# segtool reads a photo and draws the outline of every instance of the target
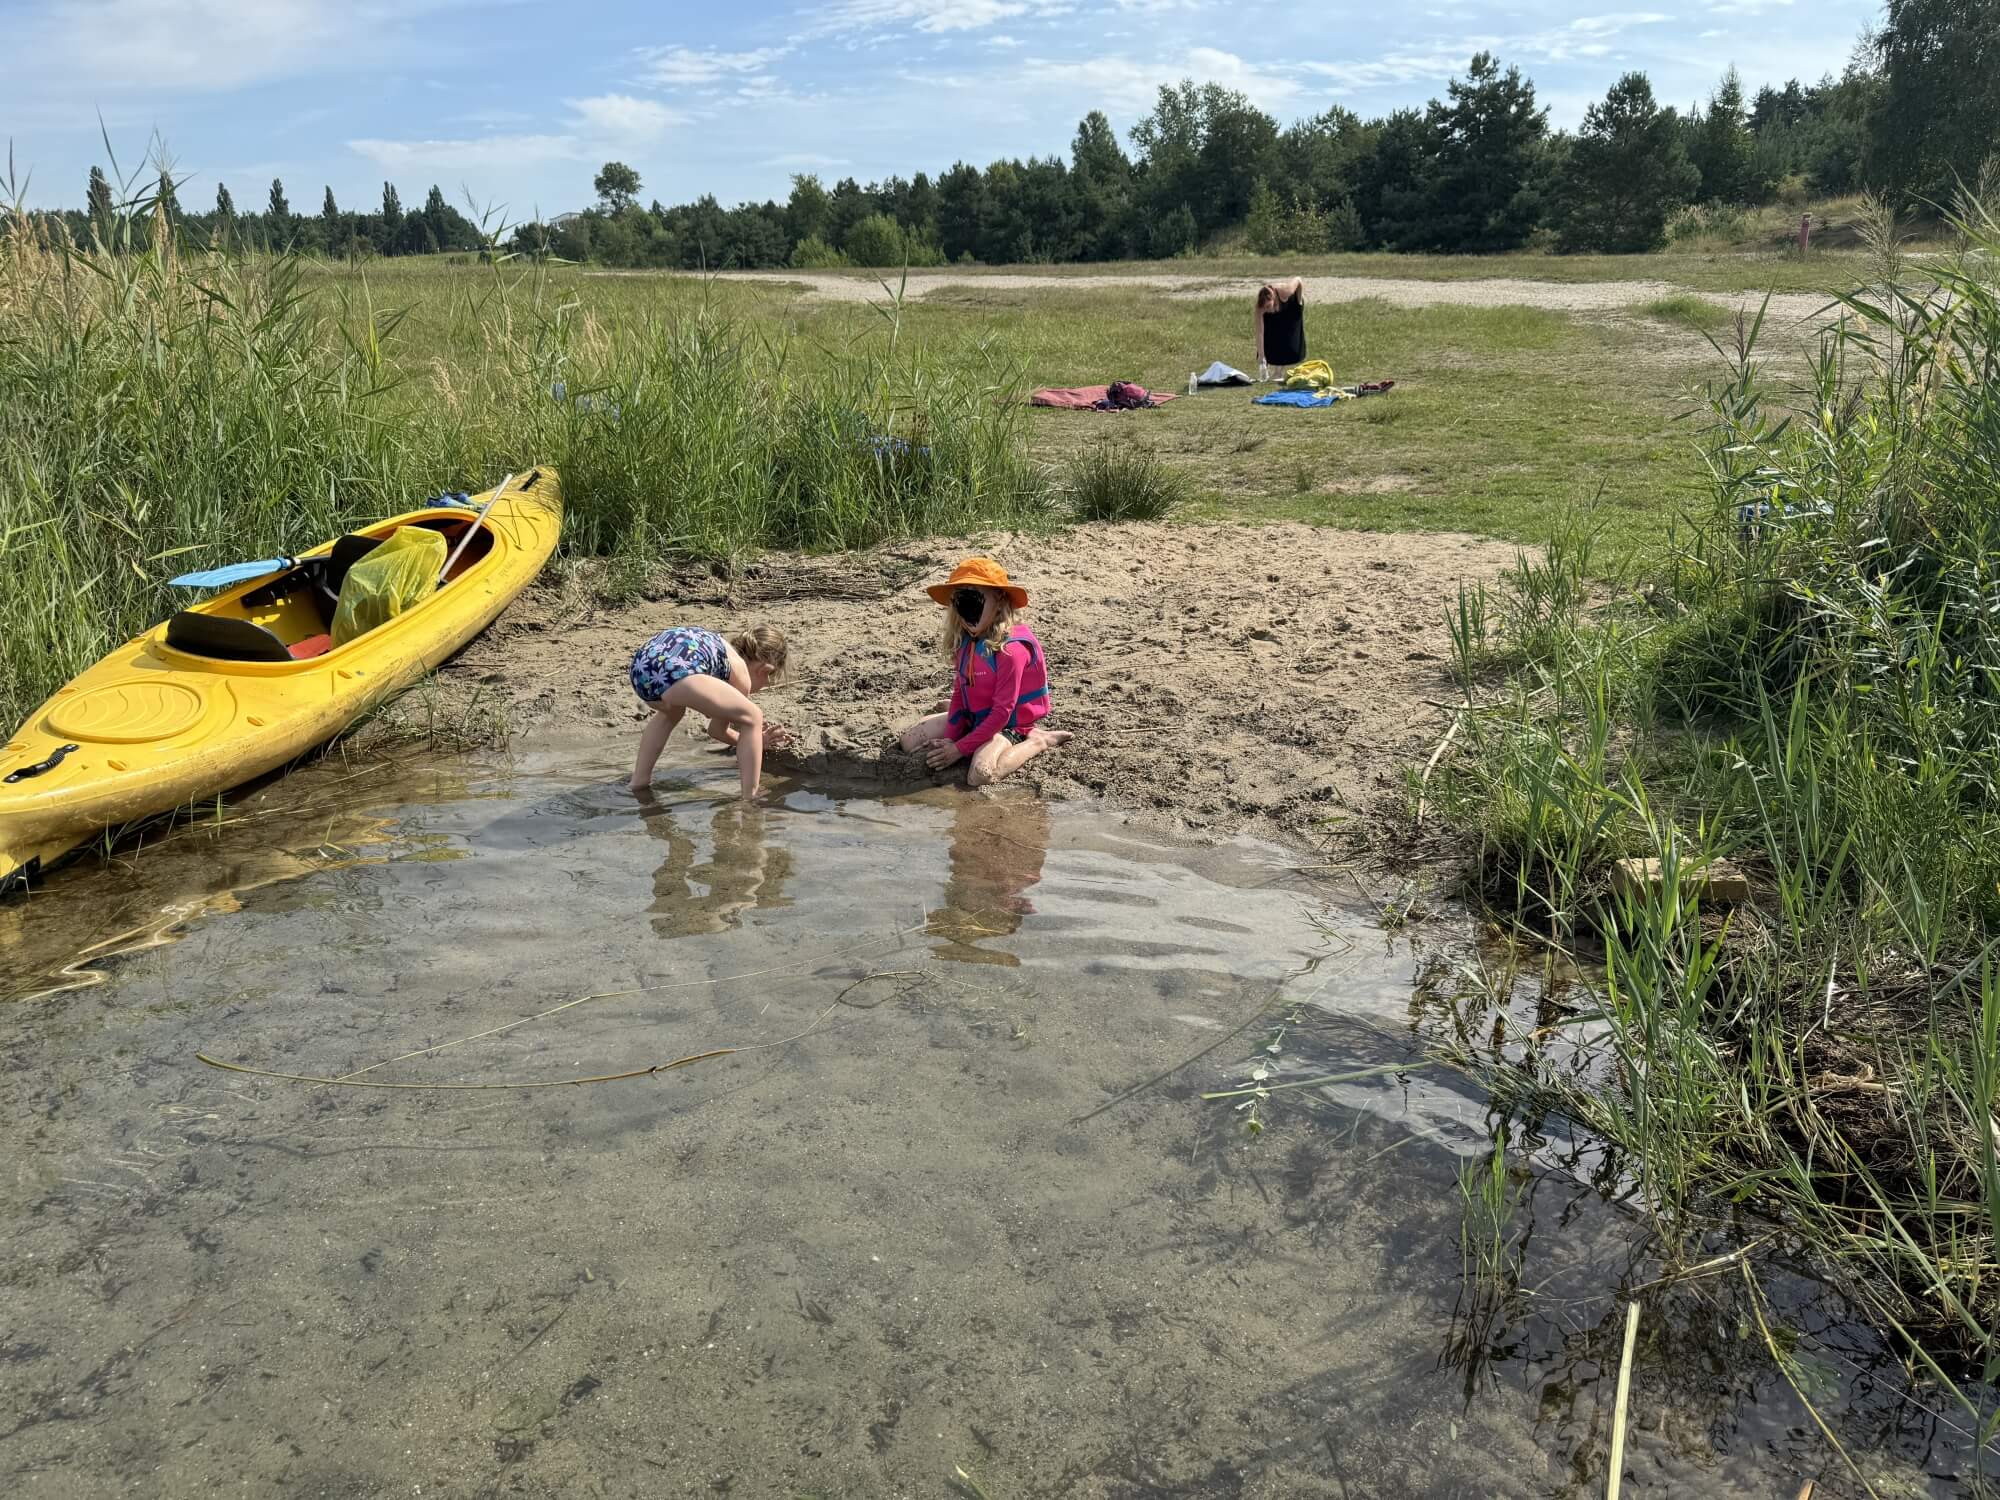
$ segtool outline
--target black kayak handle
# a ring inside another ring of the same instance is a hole
[[[4,778],[4,784],[12,784],[44,774],[58,766],[66,756],[78,750],[79,746],[73,742],[60,746],[46,758],[38,763],[17,769]]]

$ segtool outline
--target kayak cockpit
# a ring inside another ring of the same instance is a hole
[[[163,644],[171,650],[202,659],[238,663],[288,664],[321,656],[332,648],[331,632],[343,584],[352,567],[403,526],[439,532],[454,550],[476,518],[471,512],[447,511],[421,519],[339,537],[325,551],[305,557],[282,573],[178,612],[167,621]],[[488,558],[495,545],[493,532],[483,526],[472,535],[439,587],[446,587]]]

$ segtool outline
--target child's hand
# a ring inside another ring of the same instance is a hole
[[[796,745],[797,737],[791,729],[781,724],[767,723],[764,732],[765,740],[768,745],[781,748]]]
[[[948,738],[936,741],[926,750],[926,758],[932,769],[941,770],[954,764],[964,757],[954,741]]]

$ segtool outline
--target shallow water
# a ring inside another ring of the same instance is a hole
[[[1619,1173],[1550,1125],[1505,1186],[1519,1275],[1495,1286],[1466,1275],[1460,1176],[1490,1149],[1486,1100],[1424,1054],[1442,1036],[1506,1051],[1546,1018],[1544,986],[1506,1010],[1467,1011],[1452,975],[1486,957],[1448,920],[1390,932],[1281,848],[1179,848],[1092,810],[955,792],[882,800],[795,789],[761,810],[733,803],[727,762],[705,764],[635,804],[600,751],[497,764],[314,765],[107,867],[85,863],[0,914],[4,1110],[12,1132],[0,1288],[0,1475],[20,1494],[144,1494],[926,1496],[1032,1497],[1599,1496],[1626,1298],[1658,1273],[1635,1219],[1605,1200]],[[1861,1494],[1767,1357],[1731,1277],[1645,1292],[1625,1495]],[[1819,1405],[1882,1494],[1960,1495],[1965,1451],[1823,1288],[1770,1272],[1771,1310]],[[560,1084],[699,1058],[643,1077],[535,1089],[325,1087],[270,1073],[378,1084]],[[1271,1083],[1343,1075],[1316,1088],[1213,1101],[1265,1067]]]

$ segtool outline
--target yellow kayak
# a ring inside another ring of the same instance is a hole
[[[292,761],[446,660],[486,627],[535,577],[558,543],[562,512],[560,481],[544,466],[465,504],[405,513],[318,547],[281,572],[254,579],[184,611],[105,657],[49,698],[0,749],[0,891],[22,883],[51,861],[104,832],[227,790]],[[346,569],[405,525],[439,531],[456,557],[443,584],[392,618],[335,647],[329,634]],[[495,501],[478,530],[471,527],[488,498]]]

